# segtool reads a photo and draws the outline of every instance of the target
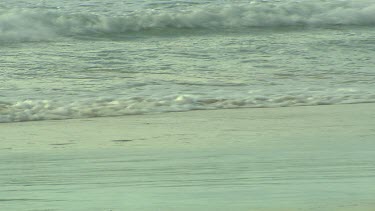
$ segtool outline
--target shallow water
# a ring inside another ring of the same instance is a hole
[[[375,6],[372,0],[348,1],[296,1],[292,0],[278,1],[152,1],[84,1],[16,1],[0,2],[0,98],[0,122],[78,118],[206,109],[249,107],[271,107],[375,102],[374,70],[374,43]]]

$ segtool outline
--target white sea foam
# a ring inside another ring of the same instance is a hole
[[[208,98],[190,95],[169,96],[157,99],[136,97],[127,99],[110,99],[112,98],[84,100],[72,102],[63,102],[48,100],[26,100],[13,103],[0,103],[0,122],[13,122],[43,120],[53,120],[77,118],[85,118],[111,116],[116,116],[155,113],[183,111],[196,110],[226,109],[233,108],[259,108],[278,107],[323,105],[353,103],[375,103],[375,95],[365,97],[357,96],[340,95],[332,96],[316,96],[300,94],[298,95],[292,95],[254,96],[240,99]]]
[[[329,1],[311,1],[256,2],[245,4],[204,5],[198,5],[184,9],[170,9],[156,10],[148,9],[126,13],[120,16],[112,17],[107,15],[86,13],[76,14],[70,14],[62,12],[31,9],[17,10],[12,9],[0,10],[0,41],[25,40],[45,40],[52,39],[58,36],[74,36],[78,35],[93,36],[116,34],[121,34],[138,31],[144,32],[155,29],[163,30],[184,28],[189,29],[212,29],[235,28],[264,27],[303,26],[351,25],[375,25],[375,1],[371,0]]]

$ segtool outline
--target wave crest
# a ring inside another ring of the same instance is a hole
[[[352,0],[350,1],[337,1],[333,2],[321,1],[306,1],[298,2],[294,1],[278,2],[254,2],[247,4],[201,5],[190,7],[186,10],[177,10],[173,9],[163,10],[146,10],[129,13],[116,17],[111,17],[104,15],[86,14],[70,14],[54,11],[20,10],[0,10],[0,40],[46,40],[61,36],[75,36],[79,35],[90,36],[96,36],[112,34],[125,34],[131,32],[145,32],[149,30],[183,29],[214,29],[264,27],[305,26],[353,25],[362,26],[375,25],[375,2],[371,0]]]

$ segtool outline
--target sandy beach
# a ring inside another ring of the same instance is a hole
[[[41,121],[0,124],[0,210],[16,211],[57,210],[96,210],[100,211],[139,210],[304,210],[375,210],[375,163],[375,104],[348,104],[346,105],[311,106],[280,108],[238,109],[187,112],[51,121]]]

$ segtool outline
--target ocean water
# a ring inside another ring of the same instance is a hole
[[[0,122],[8,122],[113,116],[208,109],[255,107],[274,107],[360,103],[375,103],[375,1],[371,0],[223,0],[143,0],[139,1],[93,0],[1,0],[0,5]]]

